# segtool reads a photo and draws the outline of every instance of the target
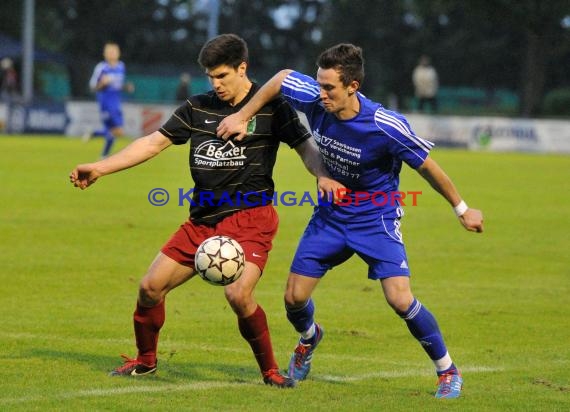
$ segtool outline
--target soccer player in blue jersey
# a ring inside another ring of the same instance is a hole
[[[313,353],[324,335],[323,329],[314,319],[314,303],[310,295],[327,271],[340,264],[356,253],[368,264],[368,277],[381,283],[387,302],[406,323],[411,333],[420,343],[434,364],[438,377],[438,388],[435,396],[439,398],[454,398],[460,395],[463,379],[449,354],[435,318],[412,294],[410,286],[410,272],[400,229],[403,213],[398,200],[385,202],[374,198],[373,193],[394,193],[398,191],[399,175],[403,162],[419,172],[452,206],[460,222],[468,231],[483,232],[483,220],[481,211],[467,207],[450,179],[435,161],[428,156],[433,144],[415,135],[404,116],[368,99],[359,92],[364,76],[362,49],[351,44],[340,44],[326,50],[319,56],[316,80],[293,70],[283,70],[270,79],[240,111],[224,119],[218,128],[218,135],[223,138],[231,136],[242,140],[247,134],[246,123],[264,103],[281,94],[293,107],[305,113],[330,175],[352,191],[340,197],[343,202],[317,206],[301,239],[292,263],[285,294],[287,318],[301,335],[289,365],[289,375],[298,380],[305,379],[310,370]]]
[[[124,136],[123,125],[123,117],[121,103],[123,90],[133,91],[133,85],[129,83],[125,83],[125,78],[126,72],[125,65],[120,59],[120,49],[118,44],[109,42],[105,44],[103,52],[104,61],[97,64],[90,79],[89,85],[91,90],[95,92],[99,106],[103,129],[90,133],[89,131],[84,137],[85,141],[93,135],[105,137],[105,143],[101,155],[103,158],[107,157],[110,153],[116,137]]]

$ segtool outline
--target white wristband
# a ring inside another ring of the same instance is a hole
[[[455,213],[457,217],[461,217],[468,209],[469,208],[465,202],[466,201],[461,200],[461,201],[458,205],[453,208]]]

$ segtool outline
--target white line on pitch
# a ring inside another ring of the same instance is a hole
[[[434,376],[433,372],[430,373],[417,370],[418,369],[410,369],[406,370],[386,371],[381,371],[359,375],[344,376],[326,375],[314,375],[313,378],[315,380],[331,382],[356,382],[369,379],[378,378],[396,378],[414,376]],[[484,366],[475,366],[469,367],[462,367],[461,372],[472,373],[495,372],[503,371],[503,368],[496,368]]]
[[[245,385],[255,385],[251,383],[213,382],[196,382],[188,384],[151,386],[143,386],[127,387],[104,389],[98,389],[84,390],[73,392],[64,392],[59,394],[55,394],[51,397],[32,396],[17,398],[0,399],[0,404],[13,404],[44,401],[56,399],[63,400],[79,398],[100,397],[121,395],[137,393],[150,393],[180,391],[207,390],[212,389],[238,387],[242,387]]]

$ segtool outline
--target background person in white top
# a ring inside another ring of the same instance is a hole
[[[426,111],[426,104],[430,106],[430,111],[434,113],[438,112],[437,96],[439,84],[437,72],[431,64],[430,57],[426,55],[421,55],[418,66],[413,70],[412,79],[415,90],[415,94],[418,101],[418,110],[421,112]]]

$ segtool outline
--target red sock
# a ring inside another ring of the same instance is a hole
[[[165,303],[163,299],[161,302],[153,307],[143,307],[137,301],[137,306],[133,316],[136,341],[138,352],[137,360],[149,366],[154,366],[156,363],[156,358],[159,332],[165,321]]]
[[[248,341],[256,358],[258,364],[262,373],[274,369],[278,368],[273,352],[268,325],[265,313],[259,304],[256,310],[253,314],[246,318],[238,318],[238,324],[240,332],[243,338]]]

